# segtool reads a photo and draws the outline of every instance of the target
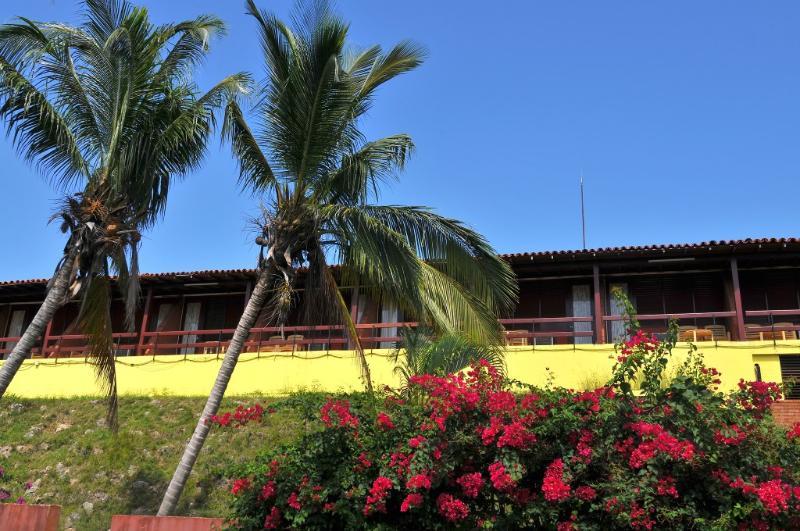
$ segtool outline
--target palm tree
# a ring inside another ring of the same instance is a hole
[[[224,33],[223,23],[215,17],[204,16],[178,23],[158,26],[151,23],[146,9],[132,6],[126,0],[85,0],[83,24],[74,27],[59,23],[43,23],[21,18],[15,23],[0,26],[0,114],[21,156],[38,167],[65,195],[61,207],[52,218],[60,220],[67,241],[42,305],[0,370],[0,398],[57,309],[76,296],[81,300],[79,323],[89,338],[89,355],[109,396],[109,423],[116,425],[116,382],[110,319],[111,275],[116,275],[126,302],[127,327],[134,328],[134,315],[139,297],[138,260],[141,232],[152,227],[164,211],[172,180],[199,166],[214,125],[214,112],[249,80],[242,74],[228,77],[201,96],[191,77],[193,67],[206,56],[208,37]]]
[[[261,310],[266,308],[274,324],[282,325],[294,303],[299,269],[304,268],[304,306],[318,318],[341,322],[357,353],[365,385],[371,390],[370,370],[338,282],[359,286],[373,296],[392,300],[410,314],[442,331],[463,331],[467,337],[484,342],[499,341],[502,332],[496,317],[515,303],[517,286],[509,266],[498,257],[484,238],[458,221],[437,215],[427,208],[373,205],[379,186],[403,167],[414,146],[404,133],[366,142],[358,127],[380,85],[421,65],[424,52],[411,42],[403,42],[384,53],[378,45],[359,51],[347,49],[348,25],[333,13],[322,0],[298,7],[293,28],[255,6],[253,0],[247,0],[248,13],[256,20],[267,72],[263,92],[254,107],[257,129],[251,129],[236,98],[227,103],[223,132],[239,162],[241,184],[267,199],[257,243],[262,247],[257,281],[229,346],[209,398],[160,506],[159,515],[172,513],[210,427],[205,420],[216,413],[240,353]],[[338,277],[331,269],[338,264]]]
[[[422,328],[406,328],[401,332],[402,340],[400,347],[394,352],[395,373],[403,379],[402,389],[408,391],[411,377],[429,374],[444,376],[461,371],[473,363],[482,359],[487,361],[503,375],[505,371],[504,350],[500,345],[480,343],[471,340],[458,333],[448,332],[438,335]]]

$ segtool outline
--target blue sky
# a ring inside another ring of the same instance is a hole
[[[578,178],[582,169],[585,176],[589,247],[731,238],[798,235],[798,197],[800,177],[800,3],[789,1],[531,1],[496,2],[408,0],[400,3],[339,0],[337,9],[352,22],[351,39],[356,45],[390,44],[407,37],[426,45],[431,55],[422,68],[384,88],[364,127],[370,137],[402,132],[412,134],[418,150],[400,181],[383,192],[383,203],[430,205],[443,214],[461,219],[485,234],[500,252],[580,247]],[[146,272],[253,266],[257,251],[244,221],[257,210],[258,199],[240,193],[235,184],[235,167],[226,148],[215,141],[203,168],[174,187],[164,221],[145,237],[141,261]],[[8,140],[0,140],[0,250],[0,280],[49,276],[63,246],[63,236],[47,220],[58,195],[43,178],[17,158]],[[212,54],[197,75],[203,88],[234,71],[263,72],[252,21],[244,15],[243,0],[139,0],[159,23],[210,12],[221,16],[229,26],[229,36],[213,43]],[[20,15],[39,20],[77,21],[78,4],[73,0],[4,0],[0,6],[0,22]],[[285,0],[262,0],[260,4],[286,16],[292,3]]]

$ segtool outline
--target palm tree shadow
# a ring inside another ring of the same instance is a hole
[[[149,469],[147,470],[141,470],[131,477],[123,489],[126,495],[123,501],[126,514],[156,514],[160,504],[163,493],[166,489],[169,477],[164,473],[157,470]]]

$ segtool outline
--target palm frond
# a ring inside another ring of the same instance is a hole
[[[338,166],[332,174],[321,177],[315,185],[313,193],[324,202],[354,204],[361,204],[367,201],[370,196],[377,197],[380,184],[403,169],[414,148],[413,142],[409,136],[400,134],[387,137],[367,143],[355,152],[343,156]]]
[[[79,321],[82,332],[88,336],[88,349],[87,356],[95,368],[98,382],[108,398],[107,424],[116,430],[117,424],[117,390],[114,348],[110,310],[111,293],[109,278],[104,275],[97,275],[88,278],[79,314]]]
[[[424,309],[418,294],[421,263],[413,249],[402,235],[369,215],[361,208],[342,205],[331,204],[320,207],[319,215],[326,233],[336,241],[336,247],[345,277],[350,274],[355,275],[347,280],[350,282],[358,282],[377,299],[384,294],[397,301],[407,310],[417,315]]]
[[[125,0],[85,0],[86,9],[85,14],[84,26],[93,39],[99,42],[107,40],[110,35],[117,29],[130,14],[133,9],[130,3]]]
[[[329,267],[325,266],[321,270],[322,283],[326,285],[325,291],[329,292],[333,297],[333,303],[334,307],[338,312],[338,322],[344,323],[344,328],[358,359],[362,378],[368,393],[372,394],[373,388],[370,369],[368,364],[363,346],[356,327],[356,323],[353,320],[349,309]]]
[[[425,315],[438,330],[451,333],[461,333],[472,341],[480,343],[498,344],[502,342],[502,329],[497,319],[497,315],[486,305],[485,301],[479,298],[465,287],[441,271],[425,262],[421,262],[421,273],[418,291],[425,311]]]
[[[184,76],[194,67],[203,61],[208,50],[208,44],[211,36],[222,37],[225,33],[225,23],[217,17],[206,15],[202,15],[194,19],[169,25],[159,29],[156,39],[153,39],[153,45],[160,48],[167,42],[177,36],[177,39],[159,65],[155,78],[157,82],[164,82]]]
[[[402,235],[418,256],[464,286],[476,297],[481,300],[496,314],[502,314],[512,310],[517,301],[518,287],[515,276],[509,265],[499,257],[485,238],[459,221],[441,216],[424,207],[363,205],[349,208],[361,210],[364,215]]]
[[[9,134],[18,150],[25,160],[50,169],[52,180],[65,187],[79,177],[86,177],[89,173],[87,165],[79,149],[77,140],[73,134],[65,117],[60,114],[40,91],[10,63],[0,57],[0,116],[5,120]]]
[[[277,187],[278,182],[266,157],[259,146],[257,141],[248,125],[236,100],[231,98],[226,107],[222,133],[224,138],[230,141],[232,150],[239,166],[239,182],[243,187],[252,189],[263,193]]]

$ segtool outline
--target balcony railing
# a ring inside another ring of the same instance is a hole
[[[117,355],[131,355],[224,353],[232,339],[235,329],[220,329],[150,331],[139,333],[113,333],[114,350]],[[253,328],[244,345],[243,352],[292,352],[310,350],[339,350],[353,347],[342,325],[294,326]],[[594,317],[573,317],[514,318],[500,320],[506,331],[506,344],[511,345],[548,345],[556,343],[590,343],[597,340],[594,328]],[[737,317],[734,311],[660,314],[641,314],[636,317],[646,328],[656,332],[665,331],[669,321],[675,319],[686,330],[696,328],[691,338],[697,341],[726,339],[726,321]],[[745,312],[747,339],[775,340],[796,339],[800,330],[800,309],[785,310],[753,310]],[[58,358],[63,357],[84,357],[90,348],[85,335],[77,334],[49,335],[32,350],[32,357]],[[355,325],[362,345],[365,349],[392,348],[401,340],[400,329],[417,327],[416,322],[393,322],[361,324]],[[0,355],[8,354],[20,337],[0,337]],[[611,324],[625,319],[620,315],[604,315],[601,319],[608,333]],[[611,334],[606,334],[609,342],[614,340]],[[712,333],[700,332],[714,328]]]

